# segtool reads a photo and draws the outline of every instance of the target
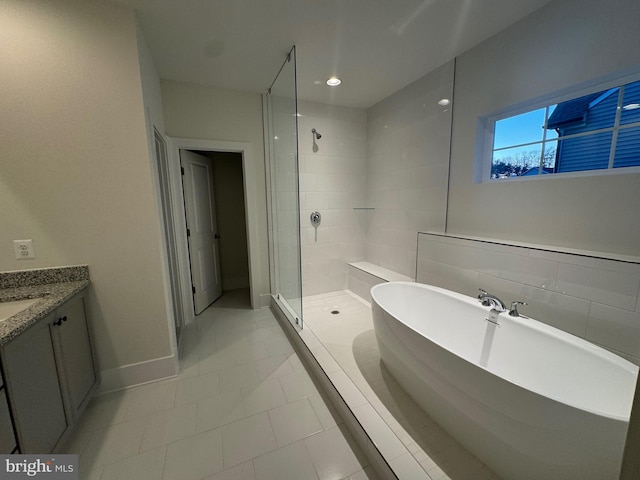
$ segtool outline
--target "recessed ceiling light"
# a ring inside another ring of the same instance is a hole
[[[638,109],[640,108],[640,104],[636,103],[632,103],[627,105],[626,105],[622,108],[625,110],[633,110]]]
[[[326,81],[327,85],[332,86],[336,86],[341,84],[341,80],[339,78],[335,77],[331,77]]]
[[[438,104],[442,106],[446,106],[450,104],[450,100],[446,98],[444,98],[440,100],[439,99]]]

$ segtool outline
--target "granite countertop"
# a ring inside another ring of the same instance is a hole
[[[7,272],[0,272],[0,302],[14,301],[28,299],[40,299],[39,301],[5,320],[0,322],[0,346],[10,341],[29,327],[44,318],[65,302],[88,287],[90,283],[87,265],[81,266],[65,267]]]

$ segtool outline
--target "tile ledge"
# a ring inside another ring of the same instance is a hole
[[[385,281],[405,281],[414,282],[413,278],[407,276],[391,270],[366,261],[355,262],[349,263],[349,266],[355,268]]]
[[[635,264],[640,264],[640,257],[636,256],[619,254],[607,252],[601,252],[577,249],[566,247],[546,245],[484,237],[446,234],[437,232],[418,232],[419,235],[426,235],[435,236],[443,238],[465,240],[474,241],[499,245],[525,248],[550,252],[562,253],[586,257],[611,260]]]

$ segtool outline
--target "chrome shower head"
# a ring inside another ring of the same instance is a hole
[[[318,132],[317,132],[315,128],[312,128],[312,134],[313,134],[315,139],[318,140],[321,138],[321,134]]]

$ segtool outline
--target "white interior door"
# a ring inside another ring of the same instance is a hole
[[[185,150],[180,150],[181,163],[183,170],[183,184],[188,233],[188,241],[191,269],[195,314],[199,314],[222,294],[222,289],[217,228],[215,211],[212,160],[201,155]]]

